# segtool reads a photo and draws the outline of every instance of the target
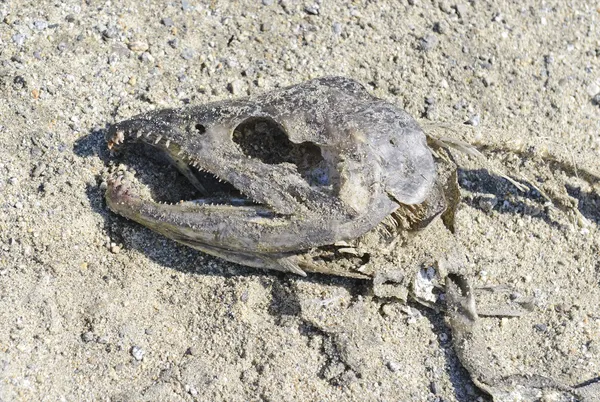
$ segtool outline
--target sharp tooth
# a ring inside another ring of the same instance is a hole
[[[162,136],[160,135],[158,135],[154,142],[154,144],[157,144],[162,138]]]
[[[170,140],[167,139],[165,143],[165,147],[168,148],[169,148],[170,144]]]
[[[150,138],[152,133],[150,132],[148,132],[146,133],[143,134],[147,137],[145,138]]]
[[[138,132],[137,130],[136,137],[136,138],[140,138],[142,135],[143,134],[141,130],[139,130]]]
[[[114,140],[114,143],[117,144],[121,144],[124,140],[124,134],[125,134],[123,130],[118,130],[116,133]]]
[[[181,148],[177,153],[178,156],[182,154],[183,152],[183,151]]]

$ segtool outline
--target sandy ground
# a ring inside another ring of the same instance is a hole
[[[534,311],[519,318],[482,318],[475,338],[489,353],[489,361],[480,361],[500,376],[541,374],[569,387],[595,381],[600,377],[600,164],[600,3],[593,1],[455,1],[419,0],[336,2],[252,1],[85,1],[45,2],[1,0],[0,15],[0,400],[203,400],[316,400],[489,401],[489,396],[477,389],[457,358],[443,314],[420,306],[375,298],[367,282],[313,275],[305,279],[236,266],[189,249],[109,212],[103,200],[103,172],[110,157],[103,141],[105,125],[151,109],[200,103],[257,93],[324,75],[343,75],[361,81],[372,93],[408,111],[434,132],[477,144],[492,164],[519,180],[524,175],[549,196],[554,206],[534,189],[524,193],[469,158],[460,157],[463,200],[457,215],[457,239],[466,248],[470,277],[476,286],[509,285],[515,297],[531,297]]]

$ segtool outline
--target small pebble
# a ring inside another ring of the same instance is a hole
[[[332,29],[335,34],[337,35],[341,34],[342,30],[342,26],[341,23],[337,22],[334,22],[332,25]]]
[[[81,336],[82,341],[88,343],[94,341],[95,337],[93,333],[89,331],[82,333]]]
[[[140,60],[146,63],[153,63],[155,59],[154,58],[149,52],[143,52],[140,56]]]
[[[448,341],[449,337],[446,333],[440,333],[438,336],[440,342],[445,343]]]
[[[600,82],[594,82],[592,83],[586,87],[586,91],[588,94],[588,95],[592,97],[598,94],[600,94]]]
[[[163,18],[162,17],[161,22],[162,24],[167,27],[171,27],[174,26],[174,22],[171,18],[167,17]]]
[[[183,11],[187,12],[192,10],[192,6],[191,6],[189,1],[187,0],[182,0],[181,5]]]
[[[474,126],[478,126],[480,123],[480,116],[481,115],[477,114],[475,115],[474,115],[465,122],[465,124]]]
[[[388,361],[386,365],[391,372],[397,372],[401,369],[401,365],[397,362],[393,361]]]
[[[128,48],[133,51],[138,52],[145,52],[149,47],[148,43],[141,41],[133,41],[128,43]]]
[[[495,195],[491,194],[486,194],[488,195],[482,195],[479,199],[478,204],[481,209],[486,212],[491,212],[497,204],[498,203],[498,199]]]
[[[448,14],[452,14],[454,11],[450,5],[451,4],[446,1],[440,1],[439,5],[438,5],[441,11]]]
[[[33,24],[34,28],[37,30],[41,31],[47,28],[48,28],[48,22],[43,20],[36,20]]]
[[[118,34],[118,32],[116,28],[114,27],[110,27],[108,28],[102,32],[103,39],[108,40],[106,39],[111,39],[117,36]]]
[[[133,346],[131,349],[131,354],[137,361],[141,361],[143,359],[145,352],[141,347],[137,346]]]
[[[18,47],[23,46],[23,45],[25,41],[25,35],[19,33],[12,36],[12,40]]]
[[[190,60],[194,58],[195,56],[195,52],[193,49],[187,48],[181,52],[181,57],[185,60]]]
[[[434,23],[433,27],[433,31],[440,34],[444,34],[448,33],[449,29],[449,25],[447,22],[443,21],[439,21],[439,22]]]
[[[196,388],[192,385],[185,385],[185,389],[191,396],[196,397],[198,394],[198,392]]]
[[[110,250],[113,254],[117,254],[121,251],[121,247],[115,244],[116,243],[111,243]]]
[[[244,81],[240,80],[235,80],[228,85],[228,90],[234,95],[241,95],[245,94],[245,85]]]
[[[260,26],[260,31],[263,32],[267,32],[271,30],[272,26],[270,22],[262,22]]]
[[[537,331],[542,332],[546,332],[548,328],[549,327],[545,324],[537,324],[533,326]]]
[[[273,4],[273,0],[262,0],[262,4],[265,6],[269,6]]]
[[[429,34],[424,37],[420,38],[418,44],[419,49],[426,52],[433,50],[436,47],[438,43],[438,39],[433,35]]]
[[[592,99],[592,104],[598,106],[600,106],[600,93],[597,93]]]
[[[468,10],[467,5],[463,4],[457,4],[455,7],[457,13],[460,18],[464,20],[465,18],[466,20]]]
[[[311,15],[319,15],[319,5],[315,4],[309,6],[306,6],[304,9],[305,12]]]
[[[382,312],[384,316],[389,317],[393,315],[394,311],[390,304],[386,304],[382,306],[381,311]]]
[[[34,169],[32,173],[33,178],[34,177],[38,177],[42,175],[46,169],[47,165],[43,162],[40,162]]]

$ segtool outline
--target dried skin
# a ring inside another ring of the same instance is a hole
[[[143,144],[166,156],[201,194],[202,198],[173,205],[158,203],[142,197],[121,179],[110,180],[106,195],[109,207],[114,211],[189,246],[240,264],[304,274],[304,270],[358,277],[367,277],[359,269],[364,261],[360,254],[357,262],[345,267],[330,268],[327,263],[336,258],[335,244],[353,241],[395,220],[402,230],[424,226],[446,209],[445,192],[450,175],[444,175],[437,181],[436,166],[425,136],[417,124],[408,114],[389,103],[371,96],[360,84],[345,78],[332,77],[314,80],[259,96],[192,107],[151,112],[114,125],[108,134],[109,148],[120,148]],[[226,191],[206,182],[208,175],[226,183]]]

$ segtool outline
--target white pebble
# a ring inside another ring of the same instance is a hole
[[[140,361],[142,360],[145,353],[145,352],[141,347],[137,346],[133,346],[131,350],[131,354],[136,360]]]

